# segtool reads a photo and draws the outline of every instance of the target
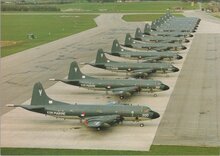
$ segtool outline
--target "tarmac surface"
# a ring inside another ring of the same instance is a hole
[[[90,129],[79,123],[79,120],[64,120],[26,111],[26,110],[20,108],[16,108],[2,116],[1,131],[1,146],[6,147],[22,147],[55,148],[86,149],[97,149],[120,150],[149,150],[152,143],[161,118],[155,120],[142,122],[138,123],[134,122],[125,122],[121,125],[116,126],[102,131],[97,132],[96,130]],[[61,101],[72,103],[93,104],[97,103],[104,104],[110,101],[116,101],[120,99],[110,94],[106,96],[105,92],[96,92],[85,89],[67,85],[59,82],[46,90],[47,94],[52,98]],[[162,80],[166,84],[167,84],[172,88],[169,90],[164,92],[158,93],[158,97],[154,97],[152,94],[142,93],[136,95],[129,100],[123,102],[138,105],[146,105],[163,115],[171,93],[173,89],[179,73],[173,73],[168,76],[158,74],[153,78]],[[83,72],[89,75],[103,75],[107,77],[117,77],[121,74],[107,71],[88,66],[82,68]],[[178,67],[180,67],[183,61],[174,64]],[[140,128],[139,123],[144,123],[146,127]],[[30,100],[24,103],[29,104]]]
[[[142,122],[138,123],[134,122],[124,122],[123,124],[98,132],[95,130],[87,128],[78,121],[80,120],[65,120],[30,112],[20,108],[16,108],[2,116],[1,131],[1,147],[18,147],[53,148],[87,149],[97,149],[120,150],[135,150],[144,151],[149,150],[154,138],[158,126],[160,122],[161,118],[155,120]],[[107,95],[103,92],[96,92],[89,90],[67,85],[59,82],[45,90],[49,97],[57,100],[75,104],[75,103],[90,104],[100,103],[101,104],[105,104],[111,101],[118,101],[119,99],[111,94]],[[134,95],[132,98],[122,102],[138,105],[146,105],[158,112],[162,115],[165,110],[179,73],[171,73],[168,78],[166,75],[157,74],[152,78],[158,79],[170,86],[170,90],[164,92],[158,93],[158,97],[154,97],[152,94],[142,93]],[[117,78],[126,75],[119,73],[114,73],[100,69],[95,68],[87,65],[82,68],[82,72],[91,75],[102,76],[110,78]],[[180,67],[184,60],[179,60],[181,61],[175,62],[175,66]],[[144,123],[145,127],[139,127],[139,123]],[[112,59],[117,60],[116,57],[107,56]],[[30,103],[30,100],[25,102],[25,104]],[[182,55],[186,55],[186,50]]]
[[[158,98],[146,93],[141,93],[124,102],[134,104],[147,105],[162,115],[159,119],[144,122],[145,127],[141,128],[138,123],[129,122],[98,132],[88,128],[81,124],[76,120],[63,120],[35,113],[29,112],[20,108],[17,108],[10,111],[3,106],[8,103],[29,103],[30,100],[23,102],[31,97],[32,89],[34,82],[42,81],[44,87],[49,89],[45,90],[49,96],[54,99],[65,102],[91,104],[97,103],[104,104],[110,101],[114,101],[119,100],[115,97],[110,95],[106,95],[105,92],[96,92],[60,83],[47,82],[49,78],[62,78],[67,75],[70,63],[74,60],[81,62],[89,62],[95,59],[95,55],[98,48],[102,48],[105,50],[110,50],[113,39],[118,38],[121,44],[124,42],[125,33],[129,32],[133,34],[137,26],[143,28],[144,24],[138,23],[126,23],[119,18],[123,15],[113,14],[104,14],[96,18],[96,21],[99,26],[81,33],[34,48],[25,51],[5,58],[1,60],[2,68],[1,91],[5,90],[1,94],[1,106],[4,114],[1,119],[1,147],[23,147],[56,148],[85,149],[133,150],[149,150],[150,147],[154,140],[154,144],[163,144],[163,140],[170,139],[169,137],[165,139],[163,138],[168,132],[160,132],[166,124],[163,124],[165,119],[169,119],[176,115],[175,112],[172,117],[165,111],[171,95],[171,99],[176,94],[176,90],[172,95],[179,73],[169,74],[169,77],[162,75],[157,75],[152,78],[157,79],[170,86],[170,90],[164,92],[158,93]],[[114,73],[88,66],[84,66],[81,70],[89,75],[104,76],[108,78],[112,77],[115,78],[124,74]],[[207,30],[207,26],[212,26],[213,33],[219,30],[218,23],[214,23],[204,20],[200,24],[198,32],[203,33]],[[188,49],[179,53],[185,58],[182,60],[173,62],[175,66],[181,68],[188,52]],[[204,124],[202,118],[197,123],[203,127],[210,125]],[[205,36],[210,36],[205,34],[201,36],[206,46],[205,41],[209,42]],[[174,105],[169,104],[167,110],[173,110]],[[180,118],[185,121],[190,119],[183,115]],[[219,136],[219,129],[211,131]],[[209,110],[218,113],[215,109],[215,105]],[[198,45],[199,39],[196,34],[196,42]],[[206,110],[201,110],[203,115],[207,113]],[[218,122],[219,127],[219,118],[215,120]],[[192,52],[190,51],[187,60]],[[191,47],[189,43],[186,47]],[[189,64],[184,63],[184,67]],[[161,118],[162,121],[158,129]],[[201,145],[198,140],[197,145]],[[208,136],[209,134],[202,131]],[[188,109],[190,111],[195,109]]]
[[[219,84],[220,76],[220,44],[220,34],[197,34],[194,39],[191,48],[178,79],[174,90],[169,101],[167,108],[158,129],[154,142],[154,144],[171,145],[205,146],[220,146],[220,99],[220,82]]]
[[[94,130],[87,128],[76,120],[63,120],[35,113],[29,112],[20,108],[16,108],[7,113],[2,116],[1,131],[1,147],[18,147],[53,148],[88,149],[130,150],[149,150],[155,136],[156,131],[161,119],[143,122],[146,126],[142,128],[138,126],[141,123],[129,122],[125,122],[121,125],[98,132]],[[4,97],[12,98],[11,95],[16,97],[25,94],[30,98],[32,90],[33,84],[38,81],[42,82],[44,87],[47,86],[49,78],[62,78],[67,75],[70,63],[74,60],[73,57],[77,57],[77,62],[86,62],[94,60],[96,56],[95,54],[97,50],[101,46],[110,50],[113,39],[118,37],[122,44],[126,32],[134,33],[136,27],[144,26],[144,24],[138,23],[126,23],[120,19],[121,15],[109,14],[105,14],[95,20],[101,26],[73,36],[68,37],[59,41],[31,49],[27,52],[23,52],[11,56],[6,59],[7,64],[4,64],[4,70],[9,72],[3,77],[6,83],[3,86],[6,91],[13,90],[13,92],[4,93]],[[104,104],[110,101],[118,101],[119,99],[111,94],[107,95],[103,92],[96,92],[64,84],[59,82],[45,90],[51,98],[61,101],[72,103],[93,104],[97,103]],[[170,73],[168,78],[165,74],[157,74],[152,78],[157,79],[170,86],[170,90],[164,92],[158,93],[158,97],[154,97],[152,94],[142,93],[136,95],[130,99],[122,102],[138,105],[147,105],[154,110],[160,113],[161,117],[165,110],[179,73]],[[116,73],[88,66],[82,68],[83,72],[89,75],[100,76],[108,78],[118,78],[126,77],[126,74]],[[184,60],[175,61],[175,66],[181,69]],[[114,28],[101,28],[104,24],[108,25],[114,20]],[[21,61],[21,67],[17,69],[12,68]],[[179,53],[184,57],[187,53],[187,49]],[[108,57],[114,60],[124,60],[120,58],[109,56]],[[20,84],[30,84],[25,86],[31,89],[26,90]],[[24,72],[21,74],[13,74],[18,72],[22,68]],[[21,90],[20,94],[15,91],[12,89]],[[81,34],[86,41],[80,40]],[[54,46],[61,46],[56,51]],[[9,80],[17,83],[8,83]],[[24,102],[26,105],[31,100]],[[15,64],[9,64],[12,60]],[[13,88],[7,88],[7,86],[12,87],[14,84]],[[39,67],[41,70],[36,71]],[[6,70],[7,66],[10,70]]]
[[[220,91],[220,82],[219,84],[220,76],[220,30],[220,21],[216,20],[213,22],[214,18],[209,18],[209,16],[205,14],[200,14],[201,22],[190,49],[178,79],[174,90],[170,98],[167,108],[158,128],[153,144],[162,145],[174,145],[197,146],[209,146],[220,147]],[[190,14],[190,15],[193,16],[199,13]]]

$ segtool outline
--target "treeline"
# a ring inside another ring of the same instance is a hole
[[[56,6],[42,5],[24,5],[8,4],[2,4],[1,7],[1,11],[26,11],[24,12],[29,11],[60,11],[60,8],[54,7]]]
[[[118,0],[86,0],[89,2],[94,3],[92,2],[97,3],[103,3],[116,2]]]
[[[1,0],[1,3],[8,3],[23,4],[21,5],[28,4],[59,4],[72,3],[77,1],[75,0]]]

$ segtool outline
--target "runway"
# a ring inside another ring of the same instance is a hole
[[[219,22],[212,23],[209,18],[207,21],[207,15],[203,15],[203,16],[199,29],[194,39],[181,72],[177,81],[177,83],[169,101],[168,105],[162,120],[158,128],[153,144],[160,145],[174,145],[197,146],[209,146],[220,147],[220,102],[219,104],[220,96],[220,82],[219,84],[220,76],[220,44],[220,26]]]

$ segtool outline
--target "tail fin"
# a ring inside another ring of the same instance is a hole
[[[97,52],[96,61],[96,63],[105,63],[110,61],[106,58],[106,57],[104,53],[103,49],[99,49]]]
[[[135,34],[135,39],[139,39],[137,40],[141,39],[143,33],[142,33],[140,28],[137,28]]]
[[[157,21],[156,20],[152,22],[151,27],[152,30],[156,30],[157,28]]]
[[[128,33],[127,32],[125,39],[125,44],[124,45],[128,47],[132,47],[133,40],[130,34]]]
[[[152,22],[151,27],[152,30],[157,30],[159,26],[160,27],[164,22],[164,21],[161,17],[160,19],[156,19],[156,20]]]
[[[81,72],[79,67],[76,61],[75,61],[71,63],[68,76],[68,80],[82,79],[89,78],[93,78],[91,77],[90,77],[86,75],[85,75]]]
[[[45,91],[41,83],[40,82],[36,82],[38,83],[35,83],[33,90],[31,102],[31,105],[42,105],[49,104],[49,99],[50,99],[45,92]]]
[[[120,45],[118,41],[118,40],[115,39],[113,42],[112,46],[111,53],[116,53],[122,51],[123,51],[123,50]]]
[[[144,33],[145,34],[150,35],[151,27],[149,24],[145,24]]]

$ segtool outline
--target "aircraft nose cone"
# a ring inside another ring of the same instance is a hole
[[[174,72],[178,72],[180,70],[176,67],[173,67],[172,71]]]
[[[188,48],[186,46],[182,46],[182,50],[184,50]]]
[[[190,41],[187,39],[185,39],[185,43],[189,43]]]
[[[191,35],[190,33],[189,37],[193,37],[192,33]]]
[[[152,114],[151,119],[155,119],[160,117],[160,114],[156,112],[152,111]]]
[[[183,58],[182,56],[178,55],[177,56],[177,60],[179,60]]]
[[[163,83],[160,87],[160,89],[166,91],[164,90],[169,90],[169,86],[168,86],[164,84]]]

